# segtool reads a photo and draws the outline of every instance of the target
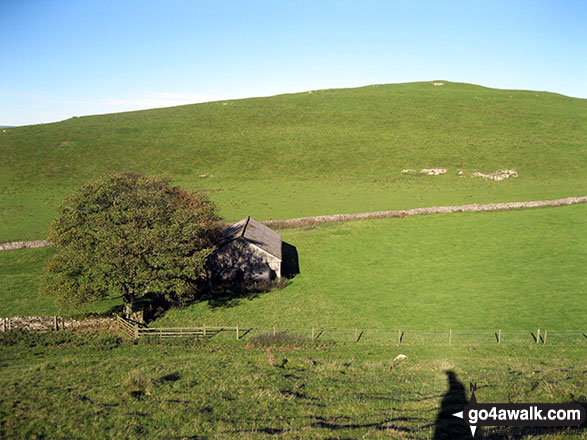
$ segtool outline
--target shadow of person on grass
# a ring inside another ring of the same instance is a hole
[[[469,403],[466,397],[465,387],[457,378],[456,374],[452,371],[446,371],[449,388],[442,398],[440,410],[435,422],[434,440],[450,440],[471,439],[471,431],[465,422],[461,419],[453,416],[453,414],[464,410],[465,406]]]
[[[469,402],[466,397],[466,391],[464,386],[457,378],[456,374],[452,371],[446,371],[449,388],[442,398],[440,410],[435,422],[434,440],[448,440],[452,439],[457,440],[465,439],[492,440],[521,440],[529,436],[537,434],[537,429],[532,427],[481,427],[473,438],[470,428],[463,419],[453,416],[453,414],[464,410]],[[568,428],[559,427],[543,429],[544,434],[560,434],[569,433]],[[573,399],[573,402],[580,403],[582,406],[587,407],[583,396],[577,400]],[[587,424],[586,420],[576,432],[583,432]]]

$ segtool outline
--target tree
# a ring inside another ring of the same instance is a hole
[[[41,289],[43,293],[55,295],[62,304],[75,307],[85,303],[121,296],[127,306],[146,296],[172,303],[183,303],[197,297],[208,277],[207,261],[213,250],[221,227],[215,206],[206,195],[187,191],[170,185],[170,178],[145,176],[135,173],[119,173],[107,176],[85,185],[64,201],[60,207],[57,219],[50,226],[49,240],[56,245],[56,252],[46,266]]]

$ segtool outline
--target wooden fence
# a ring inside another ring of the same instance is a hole
[[[262,329],[258,328],[251,330],[251,335],[286,333],[300,336],[313,340],[328,340],[338,342],[363,342],[379,344],[408,345],[423,345],[427,344],[438,345],[489,344],[526,344],[587,343],[587,332],[580,330],[548,330],[544,329],[528,330],[454,330],[450,329],[446,330],[394,329],[366,329],[356,328],[352,329],[336,328],[287,328],[279,330],[274,327]]]
[[[315,341],[325,341],[404,345],[419,345],[508,344],[550,344],[587,343],[587,331],[579,330],[549,330],[545,329],[527,330],[432,330],[402,329],[366,329],[356,328],[352,329],[319,327],[309,328],[279,328],[275,326],[268,328],[244,328],[237,326],[165,327],[151,328],[118,316],[115,318],[89,318],[78,320],[56,316],[46,317],[20,317],[0,318],[0,331],[4,332],[17,330],[34,331],[53,331],[65,329],[106,328],[115,326],[127,336],[134,339],[142,337],[172,338],[179,337],[208,338],[216,337],[241,339],[246,336],[250,337],[283,334],[294,335]]]
[[[133,338],[137,338],[138,336],[138,331],[139,327],[137,323],[133,323],[117,315],[117,324],[119,329],[128,336]]]
[[[237,340],[247,335],[251,336],[287,334],[301,336],[310,340],[319,341],[329,340],[339,342],[360,342],[383,343],[399,345],[443,344],[476,344],[493,343],[497,344],[534,343],[538,344],[557,343],[587,343],[587,332],[577,330],[565,331],[552,331],[538,329],[534,331],[516,330],[501,331],[479,330],[470,331],[460,330],[433,331],[423,330],[384,330],[346,329],[333,328],[279,329],[275,326],[271,328],[265,328],[217,327],[210,326],[154,328],[144,327],[118,316],[117,320],[120,330],[132,338],[149,337],[167,338],[182,337],[209,338],[219,335],[229,336],[234,335]]]
[[[133,338],[146,337],[172,338],[179,337],[211,338],[221,333],[234,333],[237,340],[253,329],[242,329],[237,326],[233,327],[229,327],[225,326],[221,327],[210,326],[194,327],[180,327],[154,328],[142,326],[135,322],[130,321],[117,315],[117,321],[119,329],[128,336]]]

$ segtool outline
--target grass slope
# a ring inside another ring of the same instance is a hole
[[[61,200],[84,182],[111,171],[135,170],[147,173],[168,173],[183,187],[208,191],[230,221],[250,214],[261,219],[392,209],[401,209],[446,204],[546,199],[586,194],[587,101],[549,93],[490,89],[478,86],[448,82],[436,88],[430,82],[372,86],[354,89],[325,90],[264,98],[209,103],[145,111],[76,118],[53,124],[10,128],[0,134],[0,241],[43,238]],[[503,168],[516,168],[520,178],[497,182],[457,177],[457,168],[488,173]],[[402,168],[448,167],[449,172],[442,177],[401,175]]]
[[[121,343],[113,337],[76,336],[62,332],[52,335],[33,335],[16,344],[8,336],[0,335],[2,370],[0,377],[0,437],[7,439],[35,438],[70,439],[116,438],[120,439],[153,438],[275,439],[390,438],[431,439],[437,429],[448,438],[462,438],[467,426],[452,416],[438,417],[467,402],[469,381],[478,384],[477,399],[481,402],[570,402],[580,397],[587,385],[584,369],[584,348],[577,345],[557,345],[436,347],[397,347],[390,345],[327,344],[316,346],[309,344],[272,347],[276,367],[269,364],[266,348],[252,346],[246,341],[217,344],[213,341],[197,344],[172,341],[156,344]],[[487,430],[481,427],[475,438],[529,438],[552,439],[571,438],[569,433],[556,432],[548,435],[526,436],[524,429],[510,428],[499,435],[487,435]],[[445,371],[454,372],[461,388],[455,383],[450,390]],[[407,360],[389,363],[399,353],[407,355]],[[284,368],[278,368],[284,359],[288,360]]]
[[[324,327],[378,329],[496,330],[500,328],[512,330],[548,329],[553,330],[584,329],[586,304],[584,268],[587,262],[585,204],[565,207],[503,212],[456,214],[365,221],[281,231],[285,240],[298,247],[301,272],[288,287],[252,299],[240,298],[224,301],[196,303],[184,309],[172,310],[154,325],[236,325],[269,328],[273,326],[296,328]],[[5,270],[0,280],[0,316],[24,314],[52,314],[58,311],[49,299],[38,296],[36,291],[42,260],[52,254],[52,249],[29,249],[0,253],[0,263]],[[107,310],[114,302],[92,305],[85,310]]]
[[[60,315],[65,316],[74,314],[95,313],[104,313],[123,302],[119,299],[115,299],[87,305],[76,311],[66,310],[56,304],[53,297],[39,295],[38,290],[40,282],[40,277],[46,260],[54,254],[54,249],[50,247],[27,249],[0,252],[0,317],[19,316],[47,316]]]
[[[532,329],[537,327],[555,329],[580,329],[585,325],[586,291],[584,268],[587,262],[585,205],[558,208],[475,214],[455,214],[323,225],[315,228],[282,231],[283,238],[298,247],[301,273],[287,288],[250,300],[241,300],[227,306],[211,307],[206,303],[198,303],[186,309],[170,311],[162,323],[169,324],[203,322],[209,325],[250,325],[257,326],[314,327],[431,329]]]

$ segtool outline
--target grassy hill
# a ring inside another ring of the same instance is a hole
[[[478,383],[481,402],[570,402],[585,391],[584,360],[586,229],[584,205],[502,212],[448,214],[321,225],[281,231],[284,239],[298,247],[301,273],[286,288],[254,297],[216,298],[169,311],[153,325],[238,325],[258,330],[240,339],[125,341],[117,334],[88,332],[0,333],[3,374],[0,378],[0,437],[13,438],[169,438],[432,438],[436,430],[448,429],[441,415],[454,405],[454,386],[445,379],[447,370],[456,374],[463,392],[469,382]],[[304,93],[72,119],[58,123],[0,130],[0,241],[43,238],[61,200],[84,182],[111,171],[135,170],[151,174],[168,173],[182,187],[204,190],[217,202],[228,221],[252,215],[260,219],[412,208],[436,205],[546,199],[587,194],[587,101],[548,93],[496,90],[465,84],[412,83]],[[37,294],[41,268],[54,251],[51,247],[0,252],[0,316],[66,314],[51,299]],[[269,351],[257,336],[273,327],[306,329],[313,327],[348,329],[348,333],[329,332],[316,342],[278,334]],[[520,176],[499,182],[469,177],[474,170],[489,173],[501,169],[515,169]],[[117,298],[87,306],[80,312],[106,312],[121,304]],[[449,168],[445,175],[401,174],[401,169]],[[529,330],[548,329],[548,344],[534,344]],[[400,345],[382,329],[406,329],[406,338]],[[351,338],[356,327],[368,331],[358,344]],[[508,428],[504,436],[523,438],[528,432]],[[492,332],[503,328],[503,343],[497,345]],[[559,438],[568,432],[556,432],[539,438]],[[408,359],[392,361],[401,352]]]
[[[405,209],[432,205],[543,199],[586,194],[587,101],[549,93],[490,89],[474,85],[449,83],[437,88],[428,82],[364,87],[354,89],[324,90],[264,98],[224,101],[162,109],[76,118],[52,124],[10,128],[0,134],[0,241],[43,238],[61,200],[84,182],[111,171],[136,170],[151,174],[168,173],[183,187],[208,191],[229,221],[249,215],[264,219],[391,209]],[[458,169],[488,173],[504,168],[516,169],[520,177],[501,182],[458,176]],[[408,175],[400,173],[403,168],[416,168],[445,167],[449,171],[443,176]]]
[[[587,285],[583,269],[587,263],[585,205],[560,208],[477,214],[453,214],[402,219],[372,220],[344,224],[324,225],[314,228],[281,231],[285,240],[296,244],[300,257],[301,274],[287,287],[250,300],[202,302],[185,309],[170,310],[161,322],[161,326],[204,322],[209,325],[250,325],[269,329],[274,325],[293,328],[337,328],[470,330],[499,328],[521,330],[537,327],[564,330],[581,328],[584,324]]]
[[[587,101],[548,93],[488,89],[474,85],[446,83],[440,88],[426,82],[313,92],[72,119],[54,124],[12,128],[0,134],[0,241],[43,237],[61,199],[87,180],[111,171],[130,170],[169,174],[183,187],[206,190],[218,204],[228,221],[251,215],[262,219],[464,203],[540,199],[587,194]],[[302,272],[287,289],[230,307],[213,307],[203,302],[168,315],[169,324],[204,319],[209,323],[269,326],[276,323],[291,326],[370,326],[374,328],[477,328],[478,324],[519,329],[537,324],[564,329],[580,325],[585,285],[580,272],[585,260],[584,206],[547,210],[363,222],[282,232],[285,239],[299,247]],[[52,251],[47,249],[1,254],[2,314],[50,314],[60,312],[49,298],[37,298],[36,288],[43,261]],[[520,177],[498,182],[469,177],[473,169],[487,173],[503,168],[516,169]],[[446,175],[401,174],[403,168],[448,167]],[[539,299],[547,294],[555,298],[546,304]],[[494,298],[501,305],[495,311],[490,307]],[[553,313],[552,304],[561,305],[560,312]],[[268,314],[267,310],[280,311],[279,317]],[[113,304],[107,303],[96,310],[106,310]],[[465,178],[458,175],[458,169],[466,170]]]

